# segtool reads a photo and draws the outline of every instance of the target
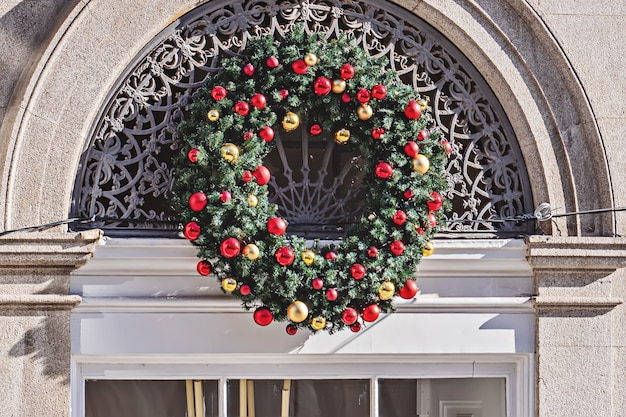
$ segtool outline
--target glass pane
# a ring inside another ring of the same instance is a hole
[[[227,384],[227,417],[237,417],[251,414],[253,408],[255,417],[278,417],[282,416],[297,417],[366,417],[370,415],[370,394],[369,380],[229,380]]]
[[[460,378],[456,379],[379,379],[379,417],[399,417],[428,415],[430,417],[453,417],[462,416],[485,417],[506,417],[506,401],[505,378]]]
[[[196,417],[204,416],[213,417],[218,416],[218,381],[200,381],[188,383],[184,380],[87,380],[85,386],[85,417],[188,417],[188,397],[192,400],[189,406],[196,408],[203,407],[207,414],[195,413]]]

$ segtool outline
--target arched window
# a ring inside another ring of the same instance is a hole
[[[397,6],[381,1],[248,1],[208,2],[182,17],[143,50],[116,85],[95,123],[81,162],[74,193],[73,216],[96,219],[86,227],[100,227],[107,233],[128,236],[175,235],[179,226],[176,215],[168,203],[174,179],[171,158],[177,151],[177,124],[184,119],[196,91],[219,66],[221,58],[238,53],[249,37],[269,32],[278,37],[295,21],[303,22],[308,31],[328,34],[349,33],[372,56],[388,55],[391,70],[404,82],[429,98],[433,119],[453,148],[447,172],[453,209],[444,233],[491,236],[517,235],[531,232],[533,224],[495,221],[533,211],[532,198],[524,164],[514,133],[503,110],[483,77],[459,50],[428,24]],[[312,141],[304,129],[288,136],[284,134],[267,164],[274,167],[271,188],[281,213],[297,231],[320,237],[341,231],[359,209],[358,156],[345,151],[337,152],[332,141]]]

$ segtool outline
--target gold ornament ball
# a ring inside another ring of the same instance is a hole
[[[340,94],[344,92],[346,88],[346,84],[345,80],[341,79],[334,79],[332,83],[332,92],[336,94]]]
[[[232,163],[233,163],[238,159],[240,152],[239,148],[235,145],[231,143],[224,143],[221,148],[222,156],[227,162]]]
[[[312,265],[314,263],[316,256],[315,252],[313,250],[307,249],[302,252],[302,258],[305,264],[308,266]]]
[[[287,316],[291,321],[295,323],[300,323],[307,319],[308,313],[308,308],[305,303],[300,301],[296,301],[288,306],[287,311]]]
[[[216,110],[211,110],[207,112],[207,117],[209,121],[214,122],[218,120],[220,115],[219,116],[219,112]]]
[[[249,206],[251,207],[255,207],[258,205],[258,201],[257,197],[253,194],[249,194],[247,197],[247,201]]]
[[[318,60],[317,56],[315,54],[311,53],[307,53],[304,57],[304,62],[305,62],[307,66],[313,66],[317,64]]]
[[[357,114],[359,119],[365,121],[365,120],[369,120],[372,116],[373,115],[373,111],[371,107],[367,104],[362,104],[357,110]]]
[[[260,254],[259,247],[254,244],[248,244],[243,248],[242,252],[247,258],[251,260],[255,260],[259,258]]]
[[[221,285],[224,290],[228,292],[231,292],[235,290],[237,286],[237,282],[233,279],[229,277],[225,278],[221,281]]]
[[[292,112],[288,112],[283,119],[282,124],[283,127],[285,131],[293,131],[293,130],[297,129],[300,124],[300,120],[298,115]]]
[[[425,112],[428,108],[429,103],[428,100],[422,99],[421,99],[417,101],[418,105],[419,105],[422,112]]]
[[[425,155],[421,154],[419,154],[414,158],[413,163],[413,170],[421,174],[425,174],[429,169],[430,165],[430,163],[428,159]]]
[[[430,241],[429,241],[424,245],[422,253],[424,257],[425,256],[431,256],[434,252],[434,246],[432,242]]]
[[[315,330],[321,330],[325,328],[326,326],[326,320],[324,317],[320,316],[315,316],[311,321],[311,327]]]
[[[334,136],[335,140],[338,144],[344,144],[348,142],[350,138],[350,134],[349,130],[345,129],[340,129],[339,131],[335,132]]]
[[[393,297],[393,296],[395,292],[395,288],[394,284],[390,281],[384,281],[379,288],[378,292],[380,300],[387,300]]]

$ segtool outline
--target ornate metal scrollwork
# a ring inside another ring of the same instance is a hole
[[[103,228],[109,233],[135,235],[172,233],[177,227],[175,214],[168,205],[173,182],[171,158],[177,150],[177,124],[183,119],[195,92],[218,67],[222,57],[239,53],[250,36],[269,32],[279,37],[296,22],[304,22],[307,31],[326,34],[327,39],[339,33],[348,33],[373,56],[386,55],[399,78],[430,99],[434,122],[452,145],[453,151],[447,171],[453,208],[446,232],[485,232],[489,235],[528,233],[528,224],[494,221],[532,212],[532,200],[524,163],[515,137],[503,110],[479,73],[453,45],[427,24],[403,9],[382,1],[291,0],[240,0],[227,2],[208,2],[182,17],[179,24],[154,41],[152,49],[143,56],[139,56],[115,90],[97,122],[82,161],[75,189],[73,216],[100,219],[90,225]],[[353,164],[351,155],[330,156],[329,150],[298,149],[302,156],[296,170],[289,166],[285,140],[281,140],[270,164],[278,164],[274,172],[284,172],[273,181],[274,197],[284,215],[294,224],[316,224],[319,230],[348,222],[358,209],[353,203],[358,192],[358,163]],[[347,161],[356,173],[347,175],[349,169],[336,166]],[[322,161],[317,165],[307,162],[307,157]],[[335,173],[327,173],[332,165]]]

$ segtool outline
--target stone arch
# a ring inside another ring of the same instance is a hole
[[[50,222],[67,217],[70,210],[75,173],[92,124],[113,85],[132,59],[163,29],[176,22],[177,17],[197,6],[194,1],[172,3],[168,1],[146,2],[145,7],[129,0],[78,2],[53,37],[18,98],[14,97],[15,111],[6,117],[0,133],[11,138],[4,158],[7,162],[0,186],[6,202],[2,209],[5,229]],[[461,49],[484,76],[502,104],[517,135],[529,172],[535,202],[549,201],[554,206],[571,211],[581,208],[611,207],[611,186],[601,142],[588,102],[559,48],[533,11],[522,1],[504,5],[479,2],[472,5],[401,2],[399,4],[432,25]],[[612,234],[614,230],[611,216],[594,216],[593,223],[580,225],[575,218],[555,221],[560,234]],[[570,154],[584,151],[594,166],[595,177],[590,179],[584,163],[569,164]],[[547,62],[554,63],[552,72],[543,67]],[[521,18],[522,25],[514,25],[510,19]],[[533,47],[537,58],[529,60]],[[520,32],[527,36],[520,40]]]

